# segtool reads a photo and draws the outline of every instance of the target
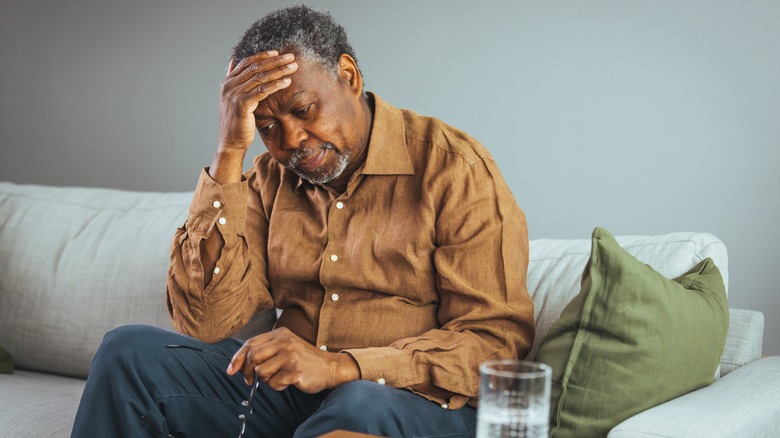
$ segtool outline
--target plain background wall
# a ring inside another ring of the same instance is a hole
[[[657,234],[678,231],[708,231],[720,237],[729,248],[731,307],[763,310],[766,317],[765,354],[780,354],[780,288],[774,277],[780,243],[780,39],[780,1],[506,1],[409,1],[375,2],[353,0],[312,3],[330,11],[348,30],[369,88],[393,104],[438,117],[472,134],[491,150],[528,219],[531,238],[589,238],[594,226],[604,226],[614,234]],[[133,190],[192,191],[200,168],[210,163],[216,146],[218,89],[232,47],[246,27],[270,10],[289,3],[280,1],[90,0],[53,1],[0,0],[0,179],[23,183],[113,187]]]

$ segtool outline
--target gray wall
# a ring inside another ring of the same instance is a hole
[[[678,231],[710,231],[724,240],[730,250],[731,306],[762,310],[767,317],[765,353],[780,354],[780,288],[774,278],[780,230],[780,1],[648,1],[533,2],[417,1],[398,2],[334,1],[320,2],[348,28],[369,88],[396,105],[438,117],[471,133],[492,151],[528,219],[532,238],[588,238],[594,226],[604,226],[615,234],[654,234]],[[218,84],[225,71],[229,50],[250,22],[285,2],[152,0],[134,1],[77,0],[69,1],[0,1],[0,180],[44,184],[115,187],[134,190],[183,191],[194,188],[199,168],[210,163],[216,141]]]

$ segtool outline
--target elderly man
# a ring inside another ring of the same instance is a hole
[[[343,28],[328,14],[297,6],[274,12],[255,23],[237,44],[221,89],[221,119],[218,149],[211,165],[201,173],[187,221],[174,237],[167,302],[176,333],[140,326],[121,327],[109,333],[96,356],[74,426],[74,436],[233,436],[315,436],[340,429],[386,436],[473,436],[479,364],[489,359],[524,357],[533,340],[533,306],[526,289],[527,233],[523,215],[486,149],[466,134],[435,119],[395,108],[363,88],[363,77]],[[282,311],[273,330],[242,342],[229,338],[257,312],[275,307]],[[257,131],[267,149],[244,174],[242,164]]]

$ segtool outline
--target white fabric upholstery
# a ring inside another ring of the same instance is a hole
[[[749,363],[761,357],[764,326],[764,317],[762,313],[753,311],[734,309],[730,309],[730,322],[726,340],[724,352],[720,363],[721,377],[740,367]]]
[[[1,184],[0,189],[0,204],[3,214],[0,232],[0,344],[12,354],[19,368],[86,378],[93,356],[105,333],[116,326],[129,323],[142,323],[171,328],[165,302],[165,291],[170,243],[175,229],[182,224],[192,195],[184,193],[146,193],[99,189],[46,187]]]
[[[719,438],[748,437],[754,438],[767,437],[780,437],[780,367],[780,356],[775,356],[755,361],[732,372],[706,387],[648,410],[633,417],[616,426],[608,435],[609,438],[683,438],[696,437]]]
[[[73,421],[85,384],[85,380],[18,370],[12,375],[0,375],[0,437],[9,438],[33,437],[37,438],[52,437],[60,438],[70,436]]]

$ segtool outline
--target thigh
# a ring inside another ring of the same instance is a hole
[[[276,437],[291,436],[296,428],[322,401],[293,389],[280,392],[275,391],[261,383],[250,406],[241,403],[249,398],[251,387],[245,383],[241,374],[230,376],[225,372],[231,357],[241,345],[241,340],[227,339],[215,344],[209,344],[178,333],[146,326],[128,326],[109,332],[92,368],[111,368],[110,379],[112,386],[125,386],[128,393],[137,392],[137,412],[128,415],[141,416],[147,427],[161,435],[188,436],[238,436],[244,422],[239,416],[243,415],[246,419],[247,436],[263,436]]]
[[[476,429],[476,410],[469,406],[456,410],[444,409],[439,405],[405,390],[386,386],[371,381],[355,381],[343,385],[333,390],[325,399],[321,407],[304,422],[298,429],[295,436],[304,438],[318,436],[337,429],[390,437],[473,437]]]

